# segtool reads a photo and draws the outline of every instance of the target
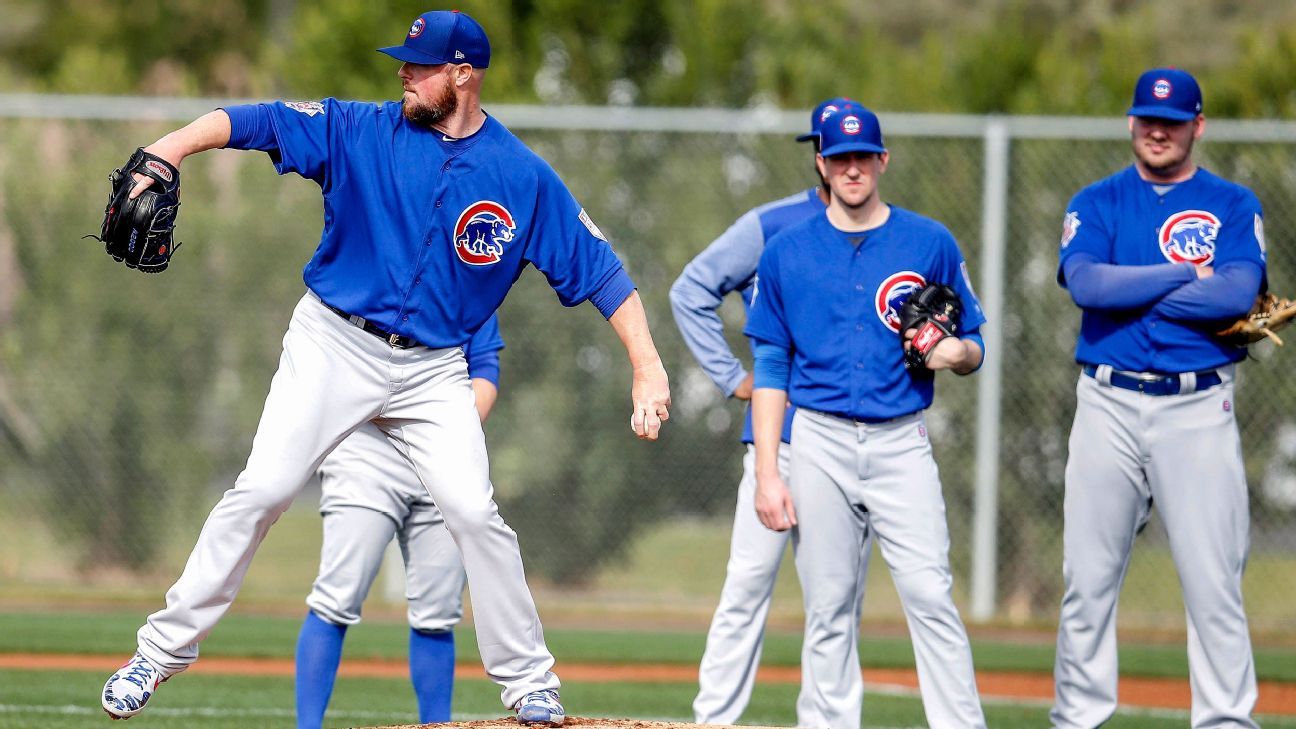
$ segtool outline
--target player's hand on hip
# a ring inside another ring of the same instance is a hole
[[[663,422],[669,419],[669,407],[671,403],[668,377],[663,364],[659,359],[651,363],[634,368],[632,385],[632,405],[631,428],[640,439],[657,440]]]
[[[775,531],[786,531],[797,524],[795,509],[790,492],[781,476],[776,473],[765,475],[758,473],[755,500],[755,506],[758,518],[764,526]]]

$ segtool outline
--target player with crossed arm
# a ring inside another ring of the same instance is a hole
[[[852,103],[824,122],[818,163],[832,195],[826,212],[784,230],[768,244],[759,262],[756,290],[745,333],[757,341],[754,371],[753,414],[757,482],[756,509],[763,524],[779,532],[799,525],[796,564],[804,596],[807,640],[825,634],[809,657],[816,686],[811,698],[830,729],[859,729],[860,707],[851,694],[859,667],[857,585],[864,567],[862,546],[870,532],[877,540],[901,598],[912,637],[925,713],[932,729],[984,727],[967,636],[952,598],[944,499],[922,412],[933,402],[934,370],[947,369],[966,375],[980,366],[985,348],[977,331],[984,318],[967,276],[966,265],[952,234],[938,222],[881,201],[878,182],[889,161],[876,115]],[[903,362],[915,329],[900,332],[899,308],[911,293],[928,283],[950,285],[963,303],[965,333],[931,340],[923,368],[911,375]],[[787,401],[797,408],[790,445],[789,479],[786,483],[777,466],[781,422]]]
[[[640,296],[606,240],[551,168],[480,107],[480,92],[491,51],[485,32],[473,18],[454,11],[429,11],[415,19],[402,45],[381,50],[400,61],[403,100],[379,104],[341,101],[259,104],[221,108],[160,139],[146,150],[177,166],[188,155],[220,147],[265,150],[281,173],[294,172],[321,185],[325,211],[321,242],[303,274],[308,291],[295,309],[245,471],[211,512],[181,577],[167,593],[167,604],[138,631],[138,651],[104,686],[101,704],[114,717],[130,717],[143,710],[159,684],[196,661],[199,646],[231,604],[262,538],[331,451],[364,423],[373,423],[409,460],[443,517],[465,563],[482,662],[489,677],[501,686],[501,700],[524,723],[562,724],[565,716],[539,618],[525,578],[517,538],[498,513],[488,472],[487,452],[461,346],[494,313],[527,263],[541,269],[565,306],[589,300],[603,313],[625,346],[633,370],[631,427],[640,438],[656,439],[670,403],[667,377],[650,335]]]
[[[761,525],[754,510],[755,478],[750,409],[746,416],[741,441],[746,444],[742,478],[739,484],[726,577],[708,635],[699,671],[699,692],[693,703],[694,719],[699,724],[736,724],[750,700],[761,653],[764,630],[776,578],[791,532],[774,532]],[[746,307],[750,307],[756,268],[767,241],[785,227],[815,215],[822,215],[830,197],[821,175],[821,185],[760,206],[744,214],[687,265],[671,289],[670,297],[675,318],[683,337],[701,366],[727,396],[750,401],[753,379],[726,343],[718,310],[726,294],[737,291]],[[807,652],[814,648],[808,640],[802,646],[802,690],[797,703],[798,727],[822,727],[823,718],[814,713],[809,694],[814,685]],[[811,132],[798,136],[796,141],[810,141],[818,153],[820,124],[849,101],[839,96],[819,103],[811,114]],[[782,443],[789,441],[794,410],[789,409],[783,423]],[[780,445],[779,468],[786,475],[787,448]],[[863,698],[862,680],[851,692]],[[865,542],[865,560],[871,543]]]
[[[378,573],[387,545],[396,537],[403,557],[408,605],[410,673],[422,723],[447,722],[451,716],[455,654],[453,628],[462,618],[462,593],[465,579],[461,558],[439,511],[407,462],[376,426],[367,423],[341,443],[325,460],[320,469],[321,491],[320,509],[324,522],[320,572],[306,601],[310,608],[300,630],[296,653],[296,700],[298,729],[320,728],[335,684],[347,627],[360,622],[362,605]],[[496,316],[492,316],[463,348],[477,411],[484,424],[498,395],[499,351],[504,347]]]
[[[1266,283],[1262,209],[1253,192],[1199,167],[1192,159],[1193,144],[1205,131],[1200,87],[1190,73],[1170,67],[1148,70],[1137,81],[1128,118],[1135,164],[1080,191],[1067,207],[1058,278],[1083,312],[1075,359],[1081,366],[1065,477],[1063,595],[1056,652],[1054,726],[1065,729],[1098,727],[1114,714],[1117,704],[1116,606],[1134,542],[1156,504],[1165,525],[1187,612],[1193,727],[1252,727],[1257,689],[1241,584],[1249,546],[1248,491],[1233,403],[1235,367],[1247,351],[1213,335],[1221,323],[1246,313]]]

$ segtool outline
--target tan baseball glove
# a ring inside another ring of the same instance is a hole
[[[1258,295],[1249,313],[1216,334],[1230,343],[1242,347],[1268,338],[1273,340],[1276,345],[1283,346],[1283,341],[1275,332],[1284,327],[1296,316],[1296,301],[1265,292]]]

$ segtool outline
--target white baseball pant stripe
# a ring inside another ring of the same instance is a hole
[[[351,325],[307,294],[295,309],[246,468],[209,515],[182,575],[167,593],[167,607],[150,616],[138,634],[140,652],[169,674],[184,669],[197,659],[199,642],[207,636],[234,600],[255,552],[267,532],[331,450],[361,424],[371,421],[398,443],[441,512],[463,558],[470,585],[479,650],[488,676],[502,687],[501,698],[510,707],[531,691],[560,687],[524,575],[516,534],[499,517],[488,475],[487,453],[461,349],[397,348]]]
[[[728,564],[719,602],[708,633],[705,650],[699,669],[699,692],[693,703],[695,723],[735,725],[750,701],[762,651],[765,626],[780,565],[793,531],[776,532],[765,527],[756,515],[754,500],[756,486],[754,447],[748,443],[743,460],[743,474],[738,488]],[[808,655],[812,642],[807,636],[802,648],[802,686],[797,703],[797,726],[802,727],[826,727],[826,720],[817,710],[811,698],[814,682]],[[866,537],[856,602],[857,615],[872,540]],[[787,481],[790,451],[787,444],[781,444],[778,459],[779,472]],[[855,692],[862,698],[863,690],[859,670],[850,675],[860,684]]]
[[[854,594],[863,568],[862,549],[870,529],[877,540],[901,599],[912,639],[925,714],[931,729],[976,729],[986,727],[974,678],[969,641],[951,594],[952,577],[948,561],[949,538],[938,472],[920,413],[877,424],[861,423],[801,408],[793,424],[790,466],[790,487],[798,517],[796,562],[805,601],[807,643],[813,641],[809,657],[817,688],[812,697],[830,729],[860,729],[862,699],[854,679],[860,671],[858,651],[859,617]]]
[[[1242,601],[1241,582],[1249,547],[1249,505],[1241,448],[1234,412],[1233,369],[1221,368],[1222,384],[1192,394],[1151,396],[1102,384],[1082,374],[1077,387],[1077,409],[1070,437],[1064,501],[1064,582],[1055,667],[1055,704],[1050,717],[1058,729],[1088,729],[1105,723],[1116,711],[1118,670],[1116,628],[1117,602],[1136,536],[1146,523],[1154,503],[1163,520],[1183,592],[1188,624],[1188,653],[1192,694],[1191,725],[1196,729],[1257,726],[1251,716],[1258,695],[1247,622]]]

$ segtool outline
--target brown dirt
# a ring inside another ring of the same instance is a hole
[[[556,669],[564,681],[586,683],[635,681],[640,682],[696,682],[697,667],[672,664],[591,664],[559,662]],[[1190,709],[1191,696],[1187,679],[1122,677],[1119,692],[1122,704],[1153,708]],[[1005,699],[1052,699],[1053,693],[1052,676],[1045,674],[978,670],[976,678],[981,695]],[[111,672],[120,665],[121,657],[56,654],[0,653],[0,669],[37,670],[92,670]],[[293,660],[285,658],[240,658],[205,657],[188,670],[201,674],[293,676]],[[1296,683],[1261,681],[1257,713],[1296,715]],[[338,673],[345,677],[405,678],[409,672],[404,660],[373,659],[344,660]],[[863,669],[865,685],[917,689],[917,677],[915,671],[898,669]],[[647,729],[661,723],[630,720],[582,719],[569,716],[568,725],[625,729]],[[799,667],[761,667],[757,680],[764,683],[797,684],[801,680]],[[516,723],[509,719],[497,721],[458,723],[473,729],[516,729]],[[460,676],[481,676],[481,664],[463,663],[455,668]]]

